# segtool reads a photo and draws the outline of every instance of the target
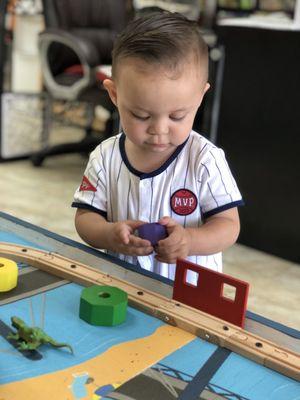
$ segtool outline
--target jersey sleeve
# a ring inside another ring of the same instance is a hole
[[[89,160],[84,173],[81,183],[75,192],[72,207],[87,209],[96,212],[100,214],[106,218],[107,214],[106,178],[105,169],[101,153],[101,149],[99,145],[90,155]]]
[[[199,172],[198,177],[200,185],[199,202],[203,217],[206,218],[215,214],[240,205],[244,204],[242,197],[235,180],[226,161],[224,151],[216,147],[207,146],[207,150],[202,158],[199,167]]]

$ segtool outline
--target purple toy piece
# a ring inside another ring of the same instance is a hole
[[[149,240],[153,246],[157,245],[158,241],[163,239],[167,237],[168,236],[166,228],[162,225],[158,223],[146,223],[137,228],[139,236],[143,239]]]

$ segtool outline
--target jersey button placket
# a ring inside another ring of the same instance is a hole
[[[149,204],[151,196],[151,189],[149,180],[145,179],[141,180],[140,179],[139,192],[139,219],[146,222],[150,222],[149,219],[149,210],[150,204]]]

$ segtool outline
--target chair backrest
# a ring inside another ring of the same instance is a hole
[[[92,42],[98,51],[102,64],[111,64],[111,52],[116,34],[120,32],[125,26],[127,21],[126,6],[126,1],[122,0],[43,0],[43,3],[46,28],[60,28]]]
[[[50,28],[60,28],[68,30],[79,28],[105,28],[117,31],[120,31],[125,25],[126,5],[126,1],[122,0],[43,0],[44,13],[45,17],[46,27]]]

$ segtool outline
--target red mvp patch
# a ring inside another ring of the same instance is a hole
[[[171,205],[171,209],[178,215],[183,215],[181,216],[192,214],[196,208],[198,203],[197,198],[193,192],[187,189],[180,189],[173,193],[170,200]]]
[[[96,189],[91,183],[86,176],[83,176],[83,178],[80,186],[79,191],[91,191],[96,192]]]

